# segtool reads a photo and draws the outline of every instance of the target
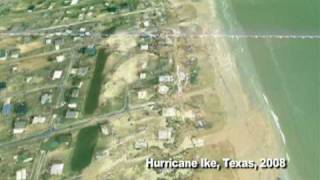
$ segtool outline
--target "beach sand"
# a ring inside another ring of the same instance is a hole
[[[243,160],[255,160],[259,162],[261,158],[283,158],[283,149],[281,139],[277,130],[272,121],[267,114],[269,112],[263,112],[255,106],[255,104],[249,100],[247,92],[244,90],[237,67],[235,63],[236,59],[232,55],[225,39],[221,38],[207,37],[202,40],[207,46],[210,56],[208,60],[215,67],[216,81],[215,85],[217,92],[227,114],[226,123],[223,129],[216,133],[207,136],[206,141],[214,144],[218,144],[222,142],[228,142],[232,144],[236,159]],[[197,8],[198,22],[206,34],[223,32],[222,25],[217,17],[217,12],[213,0],[209,0],[198,2],[191,2]],[[266,179],[275,179],[281,176],[284,171],[274,169],[272,170],[237,170],[235,179],[247,180]]]

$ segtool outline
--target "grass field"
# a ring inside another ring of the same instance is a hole
[[[73,153],[71,161],[71,170],[74,171],[78,172],[82,170],[90,164],[91,162],[95,147],[97,143],[97,140],[99,128],[98,126],[91,126],[93,127],[88,127],[81,130],[80,131],[78,135],[76,144]]]
[[[84,110],[85,114],[93,114],[98,106],[99,102],[99,96],[103,80],[104,80],[103,72],[108,55],[109,54],[105,52],[105,49],[99,49],[97,58],[94,72],[90,85],[88,93],[86,98]]]

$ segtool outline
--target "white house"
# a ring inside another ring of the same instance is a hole
[[[59,62],[63,62],[65,60],[65,56],[64,55],[60,55],[56,57],[56,61]]]
[[[141,45],[140,48],[142,51],[147,51],[149,48],[148,44],[144,44],[146,45]]]
[[[63,72],[62,70],[55,70],[53,74],[52,79],[53,80],[61,79]]]
[[[68,106],[68,108],[73,109],[77,108],[77,103],[69,103]]]
[[[64,164],[62,163],[58,163],[60,164],[53,164],[51,167],[50,171],[50,175],[61,175],[63,172]]]
[[[171,139],[171,135],[172,135],[171,129],[166,129],[162,130],[159,130],[158,133],[158,139],[161,140],[167,140]]]
[[[72,0],[70,4],[70,5],[74,5],[78,4],[79,0]]]
[[[141,78],[139,79],[146,79],[146,73],[140,73],[139,77]]]
[[[192,138],[192,142],[195,148],[196,147],[200,147],[204,146],[204,140],[199,138]]]
[[[160,85],[158,89],[158,92],[163,95],[166,95],[168,93],[169,89],[169,87],[165,85]]]
[[[162,116],[167,117],[175,117],[177,114],[176,109],[173,107],[169,108],[163,108],[162,111]]]
[[[21,170],[16,171],[16,180],[25,180],[28,178],[26,177],[27,175],[25,167],[24,169],[19,169]]]
[[[34,116],[32,119],[32,124],[36,124],[45,123],[46,119],[46,117],[42,116]]]
[[[174,79],[172,75],[161,75],[163,76],[159,76],[159,82],[161,83],[165,83],[172,82]]]
[[[138,99],[146,99],[147,95],[147,91],[143,90],[141,91],[139,91],[138,94]]]

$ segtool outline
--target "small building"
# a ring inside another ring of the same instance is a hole
[[[52,79],[53,80],[61,79],[63,72],[62,70],[55,70],[53,74]]]
[[[171,129],[167,128],[168,129],[160,130],[158,132],[158,139],[161,140],[167,140],[171,139],[172,134]]]
[[[65,60],[65,56],[64,55],[60,55],[56,57],[56,61],[59,62],[59,63],[64,61]]]
[[[78,4],[79,0],[72,0],[70,4],[70,5],[74,5]]]
[[[64,167],[64,164],[63,163],[59,163],[57,164],[53,164],[50,169],[50,175],[62,175]]]
[[[102,134],[107,136],[108,135],[110,134],[110,131],[108,126],[106,125],[100,125],[101,130]]]
[[[79,67],[77,74],[80,76],[84,76],[88,73],[89,67],[81,67],[80,69]]]
[[[76,98],[80,95],[79,94],[80,90],[78,88],[74,88],[76,89],[73,89],[71,93],[71,97]]]
[[[47,122],[46,121],[46,117],[42,116],[34,116],[32,119],[32,124],[39,124]]]
[[[148,144],[145,139],[137,139],[139,140],[135,141],[134,148],[137,149],[144,149],[148,147]]]
[[[139,91],[138,94],[138,99],[146,99],[147,97],[147,91],[145,90],[141,90],[143,91]]]
[[[143,79],[146,79],[146,73],[140,73],[139,78],[140,76],[141,81]]]
[[[13,134],[20,134],[24,132],[27,124],[26,121],[15,121],[14,125]]]
[[[12,58],[15,58],[16,59],[20,57],[20,49],[16,48],[13,49],[12,48],[9,52],[9,56]]]
[[[26,180],[27,179],[27,175],[26,170],[24,167],[23,169],[21,169],[17,171],[16,172],[16,180]]]
[[[48,45],[52,44],[52,39],[48,38],[45,39],[45,44]]]
[[[76,109],[77,107],[77,103],[70,103],[66,106],[68,106],[68,108],[72,109]]]
[[[66,114],[65,118],[68,119],[77,119],[79,115],[79,112],[74,110],[70,110],[70,108],[66,113]]]
[[[169,91],[169,87],[165,85],[160,85],[158,88],[158,93],[163,94],[161,95],[166,95]]]
[[[89,56],[93,56],[97,54],[96,53],[97,51],[95,46],[93,45],[89,45],[89,46],[85,48],[84,53]]]
[[[192,141],[192,145],[193,143],[194,147],[200,147],[204,146],[204,140],[199,138],[193,138],[191,139]]]
[[[12,113],[13,109],[13,105],[11,103],[11,99],[7,99],[2,108],[2,114],[5,115],[10,115]]]
[[[159,76],[159,81],[160,83],[164,83],[173,82],[174,79],[172,75],[161,75],[163,76]]]
[[[163,108],[162,111],[162,116],[167,117],[175,117],[177,114],[176,109],[173,107],[169,108]]]
[[[141,45],[140,48],[142,51],[147,51],[149,48],[148,44],[143,44],[145,45]]]
[[[143,25],[145,28],[150,26],[150,22],[149,21],[145,21],[144,20]]]
[[[40,99],[42,105],[52,103],[52,99],[53,95],[48,93],[46,93],[42,95]]]

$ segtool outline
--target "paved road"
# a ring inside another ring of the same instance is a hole
[[[0,148],[7,148],[19,146],[46,139],[56,135],[70,132],[82,129],[83,128],[96,125],[103,123],[104,123],[109,120],[109,118],[121,117],[123,115],[130,112],[142,110],[147,107],[156,104],[153,102],[149,102],[144,104],[132,106],[131,106],[130,110],[125,108],[119,111],[96,116],[87,118],[67,125],[63,125],[59,126],[56,128],[51,128],[45,131],[36,133],[30,136],[24,138],[1,143]]]

